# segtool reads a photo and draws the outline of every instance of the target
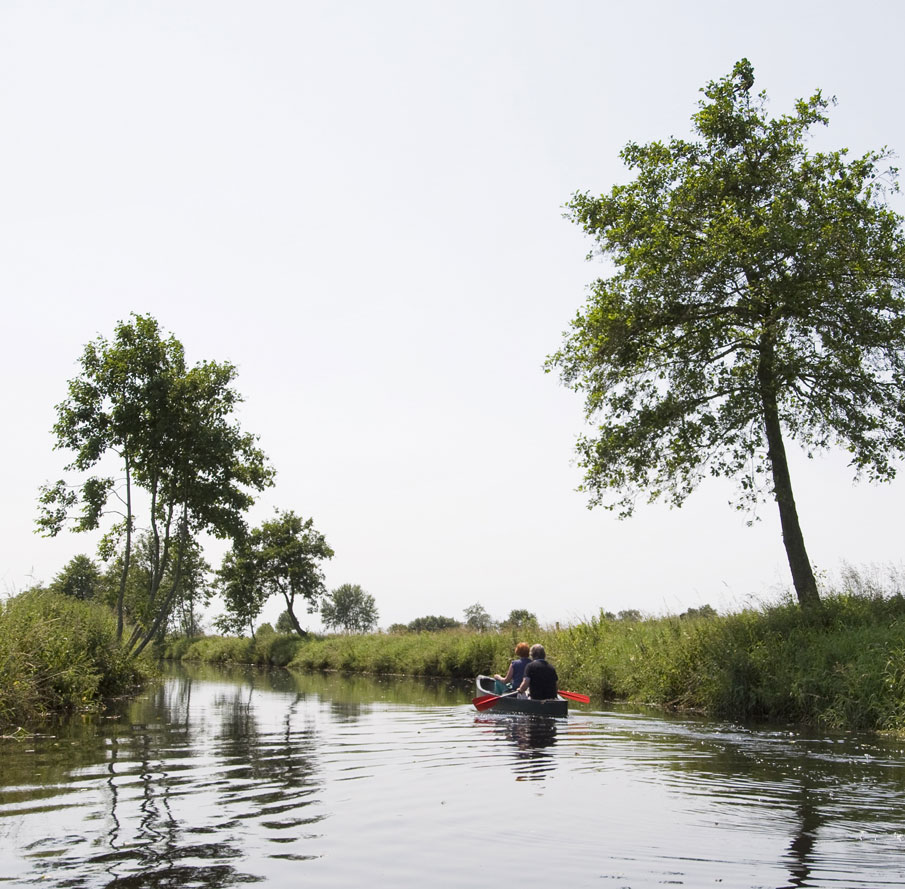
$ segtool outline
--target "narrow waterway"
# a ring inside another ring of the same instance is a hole
[[[501,883],[577,887],[873,887],[905,885],[905,744],[872,736],[808,734],[792,727],[752,728],[627,709],[573,707],[566,721],[476,713],[469,703],[474,691],[462,684],[190,668],[178,670],[148,693],[105,718],[80,718],[45,728],[40,736],[0,742],[0,887],[221,887],[255,883],[274,886],[496,887]]]

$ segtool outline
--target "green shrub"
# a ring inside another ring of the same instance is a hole
[[[154,672],[148,661],[134,659],[117,643],[115,618],[106,607],[41,589],[24,592],[0,606],[0,724],[8,726],[33,722],[52,714],[79,709],[97,709],[105,697],[121,694],[138,685]]]

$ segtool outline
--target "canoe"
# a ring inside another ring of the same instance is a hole
[[[491,707],[492,712],[540,715],[554,717],[566,717],[568,712],[568,701],[560,697],[550,700],[534,700],[527,698],[520,698],[514,696],[502,697]],[[480,675],[476,679],[478,696],[495,694],[495,682],[492,677]]]

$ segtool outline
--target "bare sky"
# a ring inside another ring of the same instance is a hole
[[[551,623],[627,607],[661,614],[707,603],[723,609],[774,596],[790,583],[774,506],[765,504],[753,529],[728,504],[730,486],[709,482],[680,510],[645,505],[627,522],[585,506],[572,446],[582,427],[582,404],[541,368],[602,268],[583,259],[590,245],[562,215],[562,205],[576,189],[602,193],[627,177],[617,155],[624,142],[688,135],[700,88],[747,55],[777,114],[818,87],[839,100],[816,145],[905,149],[902,52],[905,9],[899,2],[637,2],[340,2],[201,0],[162,2],[0,0],[0,285],[6,318],[1,359],[3,420],[0,592],[8,594],[53,577],[74,553],[93,553],[93,539],[70,534],[48,541],[33,533],[38,486],[60,476],[65,456],[51,449],[54,412],[85,343],[133,312],[152,314],[184,343],[190,360],[229,360],[238,365],[244,427],[257,434],[279,475],[250,518],[257,523],[279,506],[313,517],[337,553],[327,569],[328,586],[358,582],[376,598],[383,626],[432,612],[456,617],[478,600],[497,618],[524,607]],[[902,484],[854,487],[842,455],[794,461],[793,478],[811,560],[832,575],[841,564],[900,563]]]

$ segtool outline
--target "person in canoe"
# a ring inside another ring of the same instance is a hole
[[[518,688],[520,694],[527,692],[529,697],[536,700],[550,700],[558,697],[558,676],[554,667],[546,661],[545,648],[539,644],[531,645],[530,652],[531,661],[525,668],[524,677]]]
[[[518,689],[522,682],[525,670],[530,661],[529,652],[529,645],[525,642],[519,642],[515,648],[515,658],[510,663],[506,676],[494,675],[496,694],[501,695]]]

